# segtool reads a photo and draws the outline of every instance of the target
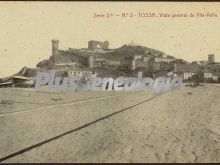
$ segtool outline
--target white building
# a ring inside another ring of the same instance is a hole
[[[133,56],[133,60],[136,60],[134,61],[138,60],[142,60],[142,56],[144,55],[135,55]]]
[[[169,62],[174,61],[172,59],[168,58],[160,58],[156,57],[155,60],[155,62]]]
[[[191,77],[195,74],[191,72],[184,72],[183,74],[183,78],[184,80],[188,80],[189,78],[193,78]]]
[[[78,69],[74,69],[76,70],[69,70],[68,73],[68,77],[81,76],[89,72],[92,72],[90,71]]]
[[[205,79],[212,78],[213,77],[212,73],[206,72],[204,73],[204,77]]]
[[[212,77],[214,81],[218,81],[219,77],[217,75],[213,75],[213,77]]]

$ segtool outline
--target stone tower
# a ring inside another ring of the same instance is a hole
[[[136,68],[135,64],[135,60],[132,60],[131,63],[131,69],[133,72]]]
[[[93,56],[89,56],[88,59],[88,68],[93,68],[93,64],[94,58]]]
[[[209,54],[208,57],[208,63],[214,63],[215,61],[215,55],[213,54]]]
[[[53,38],[52,43],[52,56],[56,56],[60,53],[58,53],[59,47],[59,40],[54,40]]]

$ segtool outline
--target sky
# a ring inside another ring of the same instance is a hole
[[[37,63],[44,59],[48,59],[51,54],[51,39],[59,39],[59,48],[64,50],[70,48],[86,48],[89,40],[94,40],[103,41],[108,40],[110,44],[108,48],[117,48],[132,41],[135,43],[151,48],[157,49],[175,57],[184,59],[188,61],[207,60],[208,54],[215,54],[215,60],[220,62],[220,2],[42,2],[0,2],[0,77],[8,76],[17,72],[24,66],[31,67],[35,67]],[[122,18],[120,13],[131,13],[135,14],[142,13],[155,13],[157,17],[132,17]],[[120,15],[119,17],[103,18],[94,18],[94,13],[99,14],[104,14],[111,13]],[[160,13],[172,15],[177,13],[182,14],[187,13],[188,17],[183,17],[176,18],[168,17],[159,17]],[[197,17],[195,13],[201,13],[205,14],[208,12],[215,13],[218,17]],[[196,17],[189,17],[191,13]]]

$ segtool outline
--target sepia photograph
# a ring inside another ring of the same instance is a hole
[[[0,163],[220,163],[220,2],[184,2],[100,1],[0,1],[0,136]]]

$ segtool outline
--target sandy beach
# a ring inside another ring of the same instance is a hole
[[[220,162],[220,86],[216,85],[207,84],[204,86],[200,86],[193,88],[182,86],[180,90],[171,91],[155,97],[152,92],[93,92],[63,93],[35,92],[31,89],[20,88],[0,89],[0,158],[4,159],[3,162],[12,163],[26,163],[31,162],[50,163],[73,162],[87,163],[104,162],[183,162]],[[22,150],[28,148],[26,152]],[[14,153],[14,155],[5,158]]]

